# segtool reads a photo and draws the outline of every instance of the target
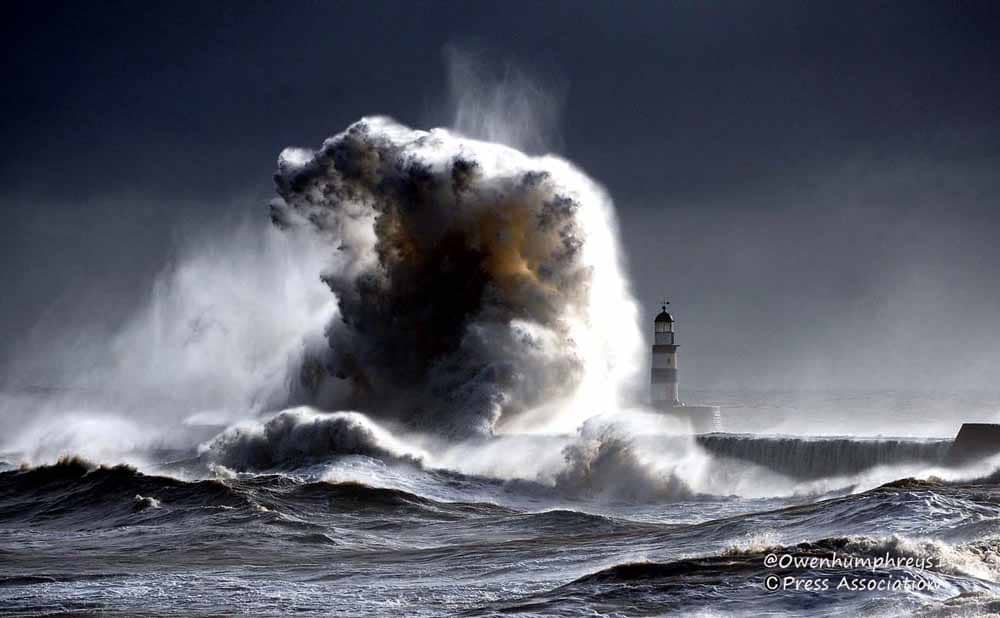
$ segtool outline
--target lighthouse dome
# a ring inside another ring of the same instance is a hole
[[[655,323],[660,323],[664,322],[669,323],[673,323],[674,321],[670,313],[664,308],[655,318]]]

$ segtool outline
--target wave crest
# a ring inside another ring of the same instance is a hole
[[[323,413],[307,407],[300,407],[280,412],[267,420],[241,424],[231,427],[200,448],[201,456],[206,462],[238,470],[257,470],[306,464],[344,455],[362,455],[389,461],[403,462],[420,465],[424,458],[423,454],[402,444],[387,431],[359,412],[343,412]]]
[[[636,503],[658,502],[692,497],[694,493],[689,485],[677,475],[672,467],[660,465],[644,456],[632,440],[615,425],[587,424],[581,429],[580,439],[566,446],[563,451],[567,465],[555,476],[556,487],[562,492],[575,497],[597,497],[609,500]]]

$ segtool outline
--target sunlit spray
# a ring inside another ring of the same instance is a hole
[[[641,340],[637,325],[637,310],[624,275],[611,202],[604,190],[567,162],[555,156],[531,157],[507,146],[466,138],[443,129],[415,131],[384,117],[362,119],[312,152],[291,148],[281,155],[275,182],[280,197],[272,203],[272,220],[283,229],[310,230],[330,247],[323,279],[337,299],[339,314],[327,327],[328,351],[312,363],[325,371],[307,373],[303,393],[327,408],[353,407],[425,431],[467,436],[514,428],[570,429],[589,416],[619,408],[640,366]]]

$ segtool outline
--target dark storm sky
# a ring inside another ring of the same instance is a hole
[[[688,385],[798,388],[855,383],[864,387],[979,389],[1000,383],[1000,282],[998,278],[1000,218],[1000,8],[991,2],[475,2],[12,3],[5,6],[2,113],[4,148],[0,158],[1,336],[8,368],[45,331],[80,317],[115,322],[142,296],[190,221],[265,215],[276,156],[286,145],[315,145],[363,115],[387,114],[415,127],[450,123],[447,48],[468,50],[499,71],[507,63],[528,72],[562,102],[552,144],[608,188],[616,203],[635,291],[651,318],[658,296],[670,294],[680,333],[682,370]]]

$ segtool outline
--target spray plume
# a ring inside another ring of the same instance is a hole
[[[64,394],[0,403],[4,416],[20,426],[0,446],[41,461],[76,452],[111,461],[137,449],[188,444],[205,430],[305,403],[330,413],[356,409],[386,428],[451,437],[527,431],[573,431],[586,417],[618,409],[636,383],[641,351],[636,309],[623,273],[612,202],[597,184],[560,157],[524,155],[545,150],[554,134],[559,103],[519,71],[509,68],[498,82],[488,78],[471,56],[449,52],[455,130],[413,130],[382,117],[364,118],[313,150],[290,148],[281,153],[275,178],[278,196],[271,205],[272,230],[254,226],[223,234],[200,220],[200,234],[188,235],[173,264],[157,276],[148,299],[109,337],[87,337],[84,327],[71,354],[58,336],[41,356],[62,360],[50,377],[23,382],[56,383]]]
[[[338,300],[339,313],[326,328],[330,348],[303,365],[303,394],[326,408],[352,407],[414,427],[452,435],[480,434],[526,422],[551,426],[558,419],[569,425],[615,405],[638,366],[639,342],[635,307],[622,271],[611,201],[600,187],[565,161],[553,156],[530,157],[510,147],[465,138],[446,130],[416,131],[381,117],[365,118],[324,142],[319,150],[286,149],[279,158],[271,220],[280,228],[310,229],[331,248],[323,279]]]

